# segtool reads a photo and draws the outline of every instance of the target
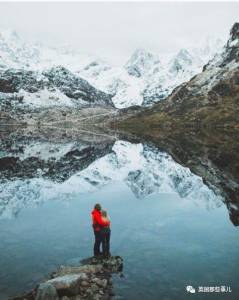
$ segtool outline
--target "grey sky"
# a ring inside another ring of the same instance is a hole
[[[135,48],[142,47],[154,52],[162,52],[173,51],[185,46],[189,43],[197,45],[198,41],[209,35],[217,36],[225,39],[228,35],[230,28],[234,22],[238,21],[239,3],[235,2],[183,2],[133,2],[129,3],[125,2],[62,2],[46,2],[32,3],[28,2],[6,3],[0,2],[0,28],[7,28],[14,29],[28,40],[38,40],[50,45],[69,44],[83,52],[97,55],[117,64],[126,61]]]

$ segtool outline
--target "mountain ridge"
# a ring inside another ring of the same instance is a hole
[[[0,69],[4,70],[9,69],[22,69],[26,71],[44,72],[48,69],[55,68],[60,65],[81,78],[89,82],[94,88],[112,96],[112,100],[115,106],[120,109],[136,105],[146,106],[150,106],[156,102],[161,101],[167,97],[173,89],[181,83],[188,80],[199,71],[207,61],[209,56],[213,56],[221,43],[206,43],[205,46],[197,49],[187,49],[181,50],[173,56],[168,61],[164,59],[162,64],[160,55],[152,53],[144,49],[136,49],[129,59],[126,64],[120,67],[115,67],[103,60],[89,55],[84,55],[78,52],[63,48],[56,49],[37,44],[26,43],[16,32],[7,31],[0,34]],[[191,64],[187,64],[182,58],[184,51],[191,59]],[[173,70],[176,69],[176,74]]]
[[[152,128],[172,128],[176,129],[180,127],[201,126],[230,127],[239,129],[238,115],[239,109],[238,105],[239,99],[239,43],[238,41],[239,23],[235,23],[231,30],[229,39],[221,54],[214,57],[209,63],[205,65],[202,72],[197,74],[188,81],[176,87],[168,97],[162,102],[157,103],[153,106],[147,109],[143,109],[139,111],[131,112],[127,119],[127,109],[122,115],[122,119],[119,123],[119,126],[126,129],[128,128],[136,132],[148,131]]]

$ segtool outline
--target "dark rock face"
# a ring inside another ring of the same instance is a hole
[[[57,89],[70,98],[77,100],[83,100],[85,106],[95,106],[114,107],[111,97],[112,96],[98,90],[92,86],[85,80],[75,75],[63,67],[56,67],[42,73],[20,69],[10,69],[0,72],[0,106],[7,106],[11,107],[12,101],[19,106],[22,102],[23,98],[17,94],[21,90],[31,93],[35,93],[41,90],[46,89],[51,92],[53,92]]]
[[[7,69],[9,70],[2,71],[0,74],[0,92],[5,93],[10,93],[19,92],[20,88],[28,92],[33,93],[38,91],[39,90],[45,88],[43,87],[49,88],[50,86],[46,78],[38,78],[37,73],[33,71],[20,70],[12,69]]]
[[[224,66],[234,60],[237,62],[239,61],[239,23],[235,23],[231,29],[230,33],[230,37],[225,48],[224,57],[224,59],[221,65],[222,66]]]
[[[221,96],[232,96],[232,92],[229,84],[223,83],[224,82],[220,83],[219,83],[215,85],[212,89],[213,92],[216,93]]]
[[[111,96],[107,94],[96,89],[92,86],[85,80],[75,75],[69,71],[65,68],[60,66],[51,69],[43,73],[52,85],[58,88],[66,95],[71,98],[85,100],[91,104],[95,104],[109,106],[113,107],[113,103],[111,99]]]
[[[66,180],[71,177],[75,173],[84,169],[97,159],[104,156],[112,151],[113,141],[112,142],[97,144],[89,144],[85,143],[79,144],[79,148],[74,149],[66,153],[57,160],[53,157],[48,159],[45,159],[33,156],[26,157],[25,159],[20,159],[17,155],[21,153],[18,151],[23,151],[23,147],[19,145],[19,148],[15,143],[14,147],[18,147],[18,149],[15,156],[9,156],[0,158],[0,180],[6,179],[21,178],[32,178],[41,176],[57,182],[62,182]],[[7,150],[10,145],[6,144],[6,145],[2,144],[2,150],[5,149]]]
[[[238,22],[234,24],[232,28],[230,33],[231,35],[232,40],[238,39],[239,37],[239,24]]]
[[[229,215],[230,219],[234,226],[239,226],[239,203],[229,203],[231,202],[227,203],[227,207],[229,212]]]
[[[3,171],[7,169],[13,170],[15,166],[18,159],[14,157],[4,157],[0,159],[0,171]]]

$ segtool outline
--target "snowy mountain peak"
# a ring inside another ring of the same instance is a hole
[[[237,64],[239,61],[239,23],[235,23],[232,27],[230,31],[230,36],[225,46],[210,60],[208,64],[204,66],[204,70],[205,70],[213,66],[218,66],[222,67],[234,61]],[[232,68],[233,66],[233,62],[231,66]]]
[[[185,61],[189,61],[191,62],[192,55],[191,55],[187,49],[182,48],[182,50],[181,48],[177,55],[177,58],[181,59]]]
[[[224,52],[222,56],[223,58],[222,65],[226,64],[233,61],[237,63],[239,62],[239,23],[235,23],[232,27],[230,33],[230,37],[225,47]]]
[[[10,68],[8,67],[19,68],[17,67],[23,68],[27,67],[31,64],[36,64],[39,60],[39,51],[37,47],[33,45],[27,43],[18,35],[16,31],[10,30],[0,31],[0,68]]]
[[[188,50],[184,49],[180,49],[178,53],[175,56],[169,63],[170,69],[169,67],[169,72],[176,74],[181,71],[190,66],[193,64],[193,57],[189,52]]]
[[[91,86],[111,96],[116,108],[123,108],[135,105],[149,106],[166,98],[176,86],[188,80],[201,71],[203,66],[211,60],[223,44],[220,40],[211,37],[198,43],[197,48],[182,48],[176,53],[168,53],[167,60],[163,54],[158,55],[141,48],[135,50],[125,65],[121,67],[114,67],[98,57],[71,50],[70,46],[54,48],[44,46],[41,44],[31,44],[26,42],[14,31],[3,31],[0,35],[0,69],[10,69],[8,68],[27,70],[43,73],[47,72],[50,77],[54,78],[54,86],[64,79],[64,87],[66,87],[66,81],[70,80],[68,87],[69,89],[73,81],[76,82],[78,87],[79,81],[76,77],[81,77],[80,84],[89,87],[83,83],[84,79],[89,82]],[[236,23],[231,30],[231,39],[228,44],[227,57],[232,60],[236,57],[235,46],[238,40],[238,23]],[[79,91],[75,91],[73,97],[82,98],[82,92],[78,95]],[[72,95],[72,91],[67,91],[68,94]]]
[[[139,48],[132,55],[126,64],[125,67],[128,72],[128,74],[137,77],[141,77],[145,75],[148,71],[152,69],[153,66],[160,63],[160,61],[158,55],[153,54],[143,49]]]

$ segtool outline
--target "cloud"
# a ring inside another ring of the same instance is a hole
[[[224,3],[220,2],[148,2],[66,2],[0,2],[0,27],[14,29],[29,40],[39,40],[50,45],[69,44],[80,51],[100,56],[114,63],[124,63],[135,48],[142,47],[154,52],[163,53],[176,50],[188,44],[197,44],[198,40],[204,38],[208,35],[213,35],[225,39],[228,35],[231,26],[238,19],[239,3],[235,2]]]

